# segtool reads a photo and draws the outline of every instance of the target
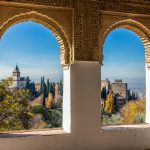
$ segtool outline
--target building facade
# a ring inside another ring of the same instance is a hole
[[[118,109],[120,108],[127,102],[128,98],[128,90],[127,83],[123,83],[122,80],[115,80],[115,82],[111,84],[111,89],[114,95],[115,101],[115,103]]]
[[[101,92],[103,88],[106,88],[106,91],[110,91],[111,89],[111,85],[110,81],[106,78],[106,80],[101,80]]]
[[[129,94],[128,89],[127,83],[123,83],[122,80],[115,80],[114,84],[113,82],[112,84],[107,78],[106,80],[102,80],[101,83],[102,83],[101,86],[101,91],[102,91],[104,87],[106,90],[106,95],[109,92],[113,92],[114,98],[114,103],[116,107],[116,110],[118,110],[127,102]],[[102,100],[101,103],[103,109],[105,106],[105,100]]]
[[[16,65],[12,73],[12,77],[13,81],[11,87],[9,88],[14,88],[21,89],[25,87],[26,81],[26,77],[21,77],[21,75],[20,77],[21,73],[18,66]]]

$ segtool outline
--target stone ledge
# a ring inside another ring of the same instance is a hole
[[[124,130],[122,131],[137,129],[150,129],[150,124],[141,124],[137,125],[119,125],[109,126],[105,126],[101,127],[101,131],[103,132],[104,131],[120,131]]]
[[[28,137],[35,136],[33,137],[38,136],[50,136],[54,135],[67,134],[67,132],[66,132],[61,128],[57,128],[59,129],[43,129],[39,130],[41,129],[29,130],[16,131],[0,132],[0,138],[13,138],[24,137]]]

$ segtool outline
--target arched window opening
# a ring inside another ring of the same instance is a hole
[[[62,66],[60,62],[60,50],[58,42],[53,33],[48,29],[42,25],[30,21],[26,21],[28,22],[19,23],[13,26],[6,31],[3,36],[0,43],[0,131],[21,130],[35,129],[54,128],[62,127],[62,117],[63,95],[63,71]]]
[[[101,94],[102,116],[102,125],[121,125],[138,124],[145,123],[146,107],[146,80],[145,71],[145,49],[143,44],[141,40],[133,31],[123,28],[119,28],[112,31],[107,37],[103,46],[103,55],[104,57],[102,69]]]

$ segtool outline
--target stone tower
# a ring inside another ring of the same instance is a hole
[[[13,71],[13,81],[14,83],[13,84],[17,87],[19,87],[20,75],[20,71],[17,65],[16,65],[15,69]]]

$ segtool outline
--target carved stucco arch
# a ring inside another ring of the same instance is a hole
[[[125,20],[119,21],[115,23],[107,29],[103,35],[103,36],[100,42],[101,46],[100,50],[101,52],[101,64],[103,61],[103,46],[106,39],[110,32],[118,28],[125,28],[134,32],[139,36],[144,45],[145,49],[145,55],[146,63],[149,70],[150,68],[150,32],[145,26],[140,23],[136,21],[131,19],[129,19]]]
[[[23,13],[13,16],[14,17],[10,18],[0,26],[0,39],[1,39],[5,31],[12,26],[16,24],[28,21],[32,21],[33,22],[38,23],[46,27],[50,30],[52,31],[58,42],[60,49],[60,61],[63,67],[67,66],[72,63],[72,59],[71,48],[68,37],[67,36],[65,32],[61,26],[60,26],[58,22],[57,22],[53,19],[47,16],[42,14],[35,11],[29,11],[31,12]]]

